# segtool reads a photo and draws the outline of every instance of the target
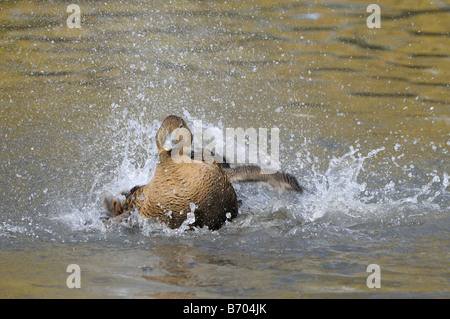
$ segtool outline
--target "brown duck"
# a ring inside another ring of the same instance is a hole
[[[246,166],[231,168],[227,163],[219,164],[214,161],[197,161],[183,160],[183,149],[175,148],[183,139],[180,129],[187,133],[186,143],[191,143],[192,135],[184,120],[177,116],[167,116],[156,134],[156,142],[159,154],[159,162],[156,167],[153,178],[147,185],[134,187],[129,191],[121,193],[121,196],[104,195],[103,202],[111,218],[106,222],[107,226],[121,221],[129,216],[133,210],[137,210],[141,216],[154,218],[164,223],[172,229],[179,228],[187,218],[187,214],[194,211],[195,221],[188,226],[199,227],[207,226],[211,230],[219,229],[227,220],[231,220],[238,215],[238,202],[232,182],[263,182],[281,190],[289,189],[301,193],[303,189],[292,175],[281,172],[273,174],[262,174],[259,166]],[[173,151],[178,152],[180,160],[174,161]]]

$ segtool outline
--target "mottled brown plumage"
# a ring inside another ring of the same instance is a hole
[[[128,217],[133,210],[137,210],[141,216],[154,218],[166,224],[171,228],[179,228],[187,218],[188,213],[193,212],[196,220],[188,226],[207,227],[212,230],[220,228],[226,221],[235,218],[238,213],[238,204],[236,194],[231,182],[262,182],[281,190],[289,189],[301,193],[303,189],[298,183],[295,177],[287,173],[263,174],[259,166],[248,166],[232,168],[227,165],[202,161],[198,163],[191,160],[191,152],[188,156],[183,154],[183,145],[191,146],[192,134],[189,130],[184,120],[176,116],[169,116],[163,122],[155,137],[159,153],[159,162],[156,167],[153,178],[148,185],[134,187],[128,192],[124,192],[115,197],[109,194],[105,195],[103,199],[104,204],[111,218],[107,222],[107,226],[120,221]]]
[[[224,169],[215,162],[211,163],[202,162],[198,163],[175,163],[172,157],[169,137],[172,137],[172,143],[177,144],[182,140],[177,136],[171,136],[173,131],[178,128],[188,129],[186,123],[179,117],[171,116],[165,119],[157,134],[157,145],[159,152],[159,160],[153,178],[149,184],[132,189],[124,200],[107,195],[103,198],[105,205],[109,212],[111,217],[119,217],[118,222],[128,215],[121,215],[137,208],[141,216],[152,217],[166,224],[171,228],[178,228],[186,219],[189,212],[193,211],[195,216],[195,222],[190,226],[207,227],[212,230],[220,228],[227,219],[235,218],[239,210],[235,191]]]

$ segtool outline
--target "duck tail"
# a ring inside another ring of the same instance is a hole
[[[103,197],[103,203],[105,207],[108,212],[109,217],[116,217],[135,208],[137,201],[138,197],[141,195],[143,190],[141,186],[136,186],[128,191],[124,191],[119,194],[120,195],[114,196],[107,192]]]
[[[304,191],[304,188],[300,185],[295,177],[291,174],[278,171],[278,172],[271,174],[266,174],[262,173],[261,167],[257,166],[240,166],[242,167],[230,168],[225,168],[227,175],[232,183],[235,182],[258,182],[267,184],[276,189],[281,191],[288,190],[292,190],[301,193]]]

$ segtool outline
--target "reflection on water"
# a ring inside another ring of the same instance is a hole
[[[156,1],[146,2],[127,0],[114,2],[80,1],[82,29],[67,28],[67,1],[3,1],[0,7],[0,188],[2,210],[0,217],[0,297],[141,297],[150,298],[255,297],[284,298],[349,296],[354,297],[448,297],[449,161],[449,5],[440,1],[393,2],[381,4],[381,29],[369,29],[366,24],[366,2],[354,0],[345,3],[280,1]],[[259,185],[235,185],[242,204],[240,217],[219,231],[177,232],[138,217],[115,232],[105,230],[98,218],[104,214],[100,199],[104,191],[116,191],[150,181],[157,160],[153,137],[164,116],[174,113],[183,116],[190,125],[199,118],[206,126],[280,128],[282,167],[300,179],[311,192],[298,199],[294,194],[276,194]],[[82,290],[68,289],[65,285],[67,264],[78,263],[82,270]],[[367,266],[374,263],[381,265],[382,289],[366,288]]]

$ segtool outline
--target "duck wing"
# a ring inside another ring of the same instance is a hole
[[[250,166],[242,166],[233,168],[229,168],[225,167],[224,168],[231,182],[258,182],[270,185],[272,187],[281,191],[288,190],[292,190],[301,193],[304,191],[304,188],[300,185],[295,177],[291,174],[279,171],[271,174],[263,174],[261,167],[252,165]]]

